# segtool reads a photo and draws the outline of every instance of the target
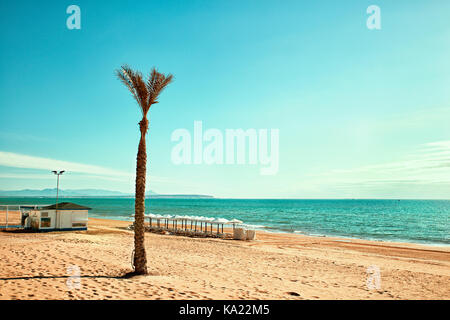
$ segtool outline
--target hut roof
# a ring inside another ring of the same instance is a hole
[[[58,203],[57,208],[59,210],[91,210],[91,208],[79,205],[74,203],[68,202],[61,202],[63,203]],[[56,208],[56,204],[55,204],[47,206],[41,208],[44,210],[55,210]]]

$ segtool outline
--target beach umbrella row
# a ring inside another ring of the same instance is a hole
[[[223,218],[216,218],[200,216],[176,215],[160,215],[151,213],[144,216],[148,217],[151,226],[152,224],[152,220],[156,220],[157,227],[161,227],[161,220],[164,220],[164,228],[169,228],[169,223],[172,222],[173,229],[178,229],[178,222],[181,222],[181,229],[185,230],[189,229],[191,230],[194,228],[197,232],[198,223],[200,223],[200,231],[207,231],[208,223],[210,224],[211,232],[214,224],[218,225],[217,226],[217,233],[219,233],[219,227],[220,225],[223,234],[223,225],[232,225],[234,230],[235,225],[243,223],[241,220],[234,219],[230,220]],[[188,228],[188,224],[191,226]]]

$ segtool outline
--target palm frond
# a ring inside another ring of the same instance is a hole
[[[166,86],[173,80],[173,76],[169,73],[166,77],[164,74],[160,73],[155,69],[157,68],[153,68],[148,78],[147,85],[147,89],[149,93],[148,98],[148,103],[150,107],[153,104],[158,103],[157,99],[159,95]]]
[[[146,116],[152,104],[158,103],[157,98],[164,88],[173,80],[173,76],[170,74],[166,76],[153,68],[148,77],[146,82],[145,82],[141,73],[132,69],[128,65],[123,65],[120,69],[116,70],[116,75],[127,87],[137,102],[141,110],[143,116]]]
[[[140,107],[141,107],[141,112],[143,112],[140,99],[135,89],[134,83],[133,70],[126,65],[125,65],[121,67],[121,69],[116,70],[116,76],[122,81],[132,94],[135,99]]]

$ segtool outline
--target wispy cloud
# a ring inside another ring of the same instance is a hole
[[[407,191],[408,187],[415,188],[419,187],[423,188],[432,188],[436,189],[441,186],[446,188],[450,188],[450,141],[439,141],[424,144],[419,146],[412,152],[401,159],[401,160],[358,167],[347,169],[335,169],[313,175],[311,183],[338,189],[352,190],[356,192],[366,189],[391,190],[397,190]]]
[[[411,112],[405,112],[387,116],[377,120],[369,124],[373,130],[382,131],[413,129],[416,130],[425,127],[430,127],[438,125],[446,125],[450,116],[450,107],[441,107],[439,108],[425,108]]]
[[[67,172],[80,177],[84,180],[91,179],[89,181],[97,179],[121,182],[129,182],[135,180],[135,174],[128,172],[99,166],[46,158],[27,155],[9,152],[0,151],[0,166],[15,168],[41,170],[66,170]],[[0,172],[0,178],[7,179],[35,179],[40,180],[49,179],[50,175],[37,172]],[[165,184],[173,184],[177,182],[172,179],[166,177],[154,176],[149,176],[149,181]]]
[[[117,177],[129,178],[133,176],[128,172],[121,171],[98,166],[65,161],[26,155],[9,152],[0,151],[0,166],[46,170],[64,170],[72,172],[102,176]]]

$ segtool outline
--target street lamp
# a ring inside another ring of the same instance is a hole
[[[52,171],[56,176],[57,174],[57,187],[56,204],[56,212],[57,214],[58,204],[58,200],[59,184],[59,176],[63,174],[66,171],[64,170],[60,171]]]

